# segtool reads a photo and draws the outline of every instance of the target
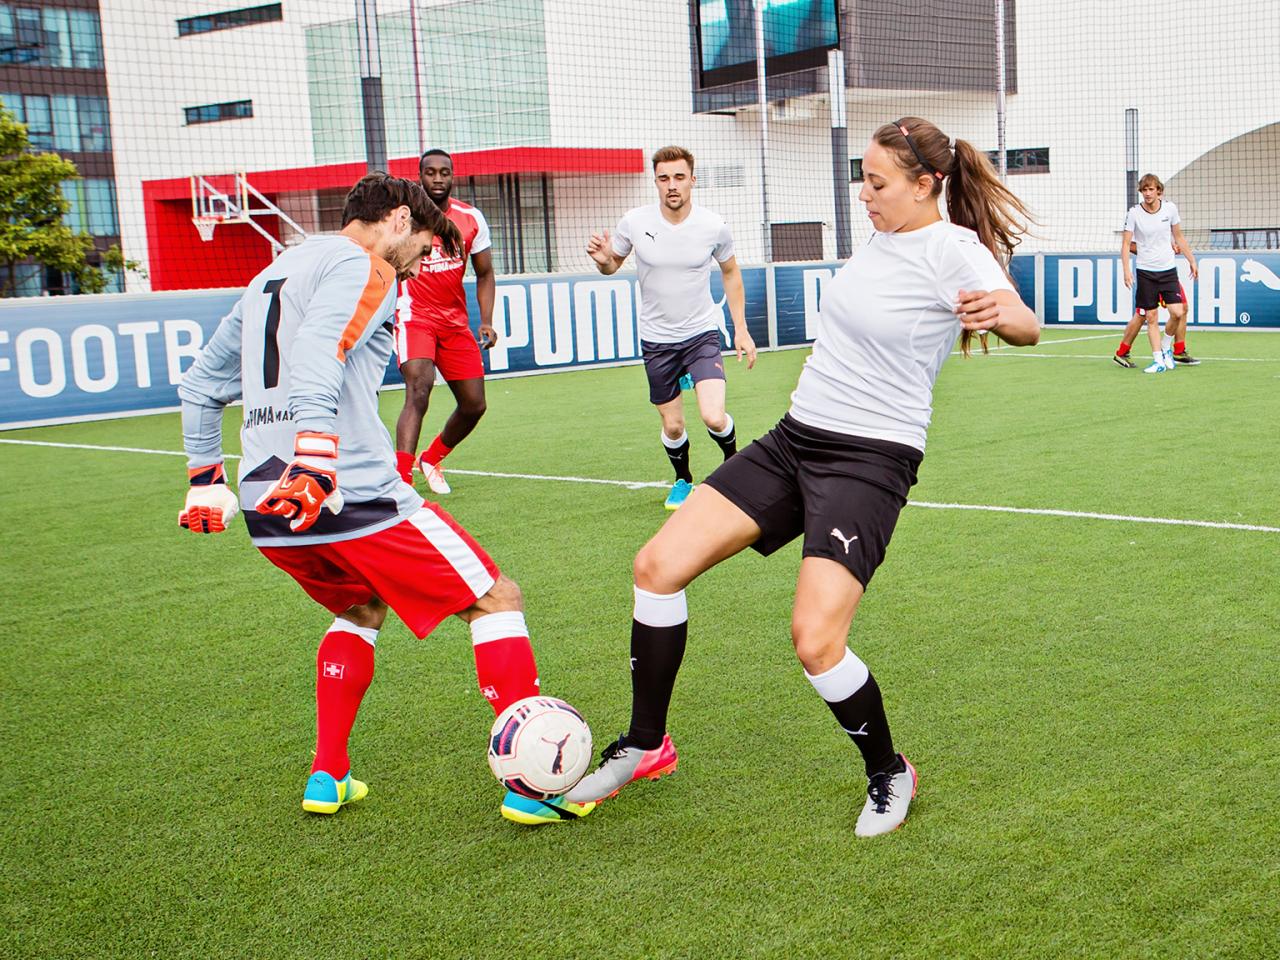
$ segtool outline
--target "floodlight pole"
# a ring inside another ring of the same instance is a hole
[[[841,261],[852,255],[852,244],[850,198],[850,170],[848,148],[847,115],[845,96],[845,78],[843,53],[839,48],[828,51],[828,71],[831,127],[832,180],[835,213],[836,255]]]
[[[1006,118],[1005,91],[1006,87],[1005,28],[1005,0],[995,0],[996,87],[997,140],[998,174],[1002,182],[1007,178]]]
[[[767,113],[768,105],[766,81],[763,9],[767,0],[753,0],[756,54],[757,91],[760,116],[760,189],[762,205],[762,232],[764,263],[772,262],[771,228],[768,195],[768,120]]]
[[[387,150],[385,116],[381,75],[376,0],[355,0],[358,63],[360,71],[364,127],[367,161],[367,170],[387,170]]]

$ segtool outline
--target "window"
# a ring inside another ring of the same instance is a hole
[[[66,152],[105,152],[111,149],[110,128],[107,100],[103,97],[88,96],[40,95],[4,93],[0,97],[18,121],[26,124],[32,149]]]
[[[1012,149],[1006,150],[1007,173],[1011,175],[1019,174],[1050,173],[1049,158],[1049,148],[1045,148],[1032,148]],[[850,162],[850,181],[860,183],[863,179],[861,158],[852,158]],[[987,157],[998,171],[998,151],[987,151]]]
[[[71,207],[62,221],[74,232],[86,232],[96,237],[111,237],[120,235],[114,183],[111,179],[88,178],[83,180],[70,180],[61,182],[62,192]]]
[[[76,98],[78,106],[78,133],[80,144],[78,150],[86,152],[105,152],[111,150],[110,124],[107,99],[102,97],[85,96]]]
[[[1049,154],[1049,148],[1045,148],[1033,148],[1011,149],[1006,150],[1007,173],[1011,175],[1017,174],[1050,173]],[[987,155],[998,172],[998,151],[987,151]]]
[[[182,37],[233,28],[283,20],[282,5],[278,3],[244,8],[177,20],[178,36]]]
[[[236,119],[253,117],[253,109],[251,100],[237,101],[184,108],[187,125],[192,125]]]
[[[0,64],[24,64],[67,68],[100,69],[104,66],[101,47],[99,17],[97,11],[56,8],[34,8],[0,4]]]
[[[42,95],[25,95],[23,99],[24,116],[20,119],[26,124],[31,148],[39,150],[54,150],[53,124],[50,97]]]

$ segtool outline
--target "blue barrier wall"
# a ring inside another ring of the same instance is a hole
[[[176,383],[219,321],[239,297],[239,290],[0,300],[0,428],[147,412],[177,407]],[[502,339],[484,358],[489,373],[523,373],[638,361],[641,352],[637,334],[638,288],[634,275],[583,274],[499,279],[493,321]],[[1124,324],[1131,314],[1132,293],[1123,286],[1118,255],[1040,255],[1016,256],[1011,269],[1024,301],[1041,306],[1046,325]],[[1280,329],[1280,254],[1207,254],[1198,258],[1200,278],[1193,283],[1185,262],[1178,265],[1190,303],[1191,322],[1202,327]],[[814,338],[823,284],[834,275],[839,263],[805,263],[743,269],[748,327],[759,347],[801,346]],[[723,298],[719,272],[712,270],[713,296]],[[770,276],[772,272],[774,338],[770,340]],[[472,318],[478,317],[473,285],[467,284]],[[385,382],[400,381],[393,359]],[[723,338],[728,347],[729,322],[726,308]]]

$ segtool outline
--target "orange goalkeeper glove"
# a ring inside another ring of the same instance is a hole
[[[258,513],[280,516],[291,520],[290,529],[295,532],[302,532],[311,527],[318,519],[322,506],[336,514],[343,508],[343,498],[338,488],[336,469],[339,438],[333,434],[303,431],[295,437],[295,458],[286,467],[282,475],[256,503],[255,508]]]
[[[189,469],[190,488],[187,494],[185,505],[178,518],[179,525],[196,533],[217,533],[225,531],[239,510],[238,498],[227,485],[225,473],[221,462],[213,465]]]

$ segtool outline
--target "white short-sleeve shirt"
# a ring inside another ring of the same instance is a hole
[[[1150,213],[1139,203],[1130,208],[1126,218],[1124,230],[1131,233],[1137,244],[1136,265],[1138,269],[1150,271],[1163,271],[1175,268],[1176,264],[1172,235],[1172,227],[1180,223],[1180,217],[1177,207],[1172,201],[1162,200],[1160,207],[1154,213]]]
[[[642,340],[657,343],[678,343],[704,332],[717,329],[721,324],[720,309],[712,299],[710,289],[710,268],[713,260],[722,263],[734,255],[733,238],[723,217],[695,204],[686,219],[677,225],[667,222],[657,204],[632,209],[620,219],[612,238],[613,252],[620,257],[635,253],[640,290],[639,331]]]
[[[898,442],[923,451],[932,410],[932,389],[942,365],[962,329],[954,310],[960,290],[1013,290],[1002,267],[973,231],[942,221],[905,233],[877,233],[822,287],[817,338],[792,396],[791,417],[810,426],[843,434]]]

